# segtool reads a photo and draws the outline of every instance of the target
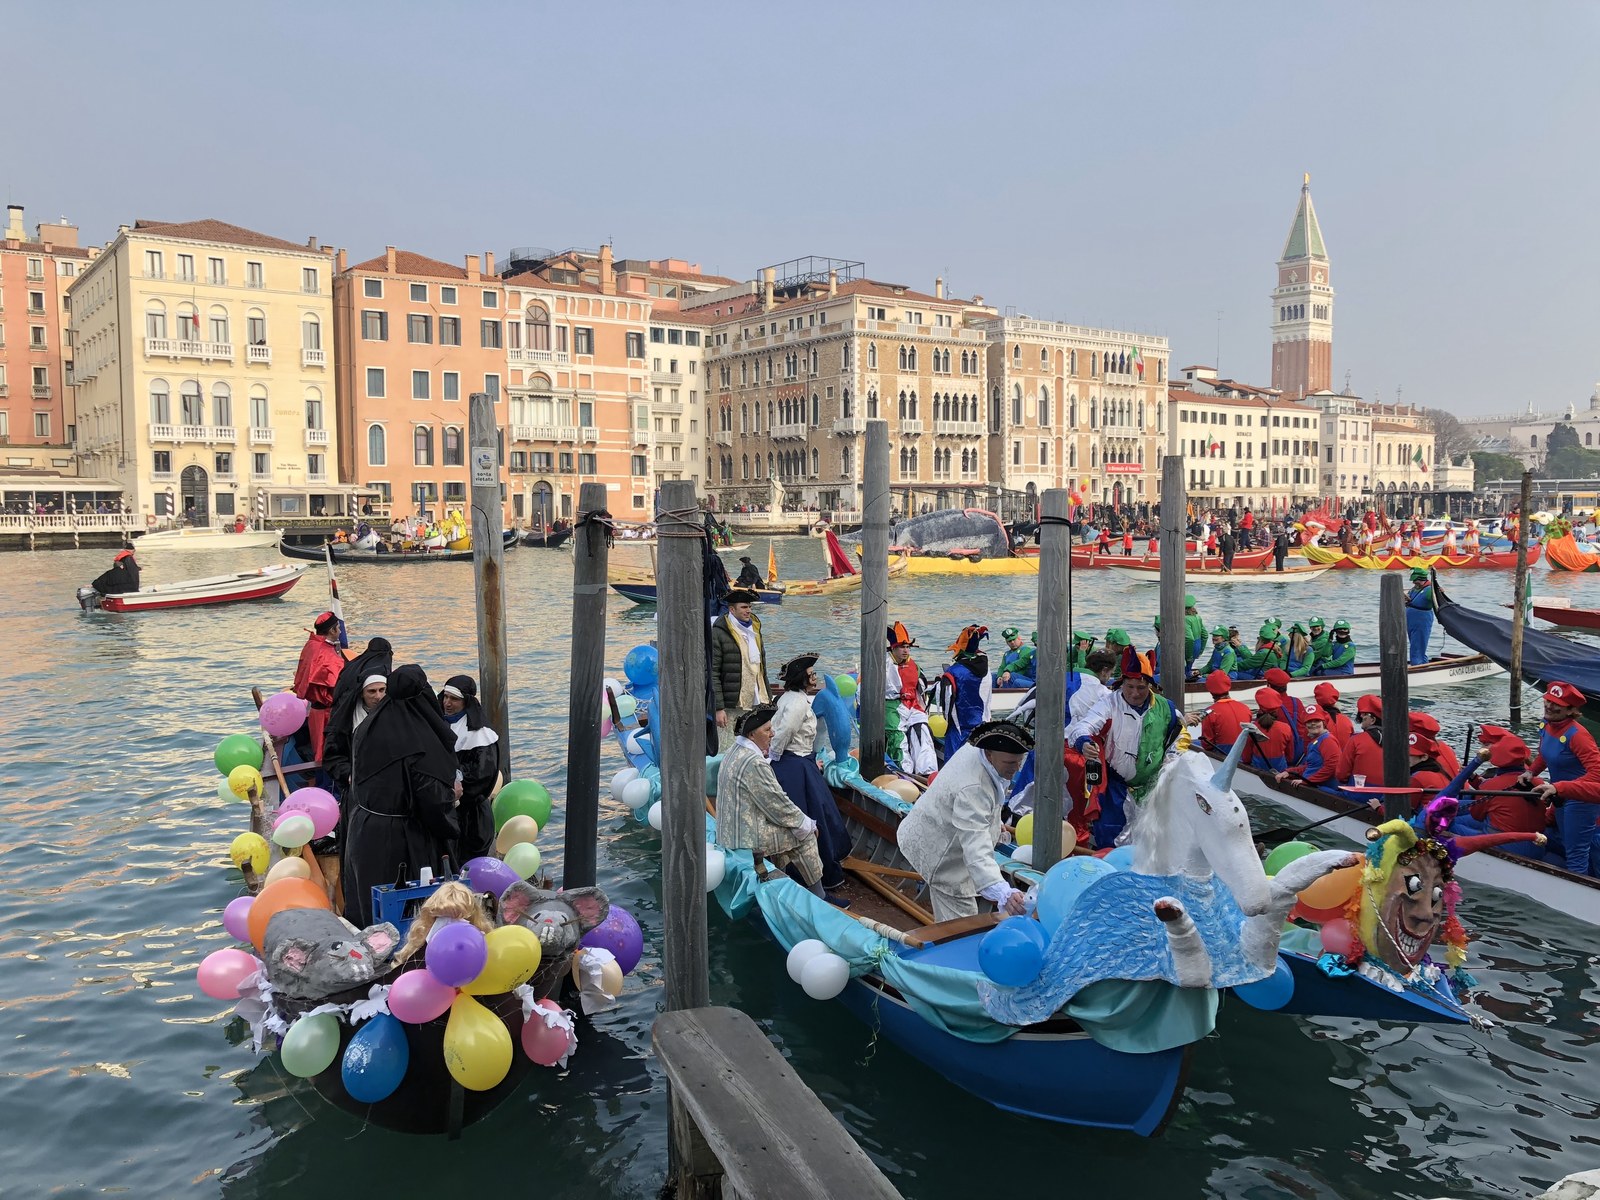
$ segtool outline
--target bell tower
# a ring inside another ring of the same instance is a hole
[[[1292,225],[1277,267],[1277,285],[1272,293],[1272,386],[1289,398],[1297,399],[1314,392],[1331,390],[1332,366],[1333,293],[1327,252],[1309,189],[1309,174],[1305,175]]]

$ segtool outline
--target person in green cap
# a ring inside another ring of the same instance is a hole
[[[1107,630],[1103,640],[1105,650],[1113,654],[1117,659],[1119,665],[1117,678],[1120,678],[1120,665],[1124,655],[1124,651],[1131,648],[1131,639],[1126,630],[1119,627],[1113,627]]]
[[[1069,666],[1071,670],[1084,671],[1088,669],[1088,656],[1092,653],[1096,639],[1087,633],[1081,634],[1075,632],[1071,635],[1072,647]]]
[[[1000,686],[1032,688],[1035,682],[1035,645],[1024,642],[1017,627],[1008,626],[1001,631],[1006,648],[999,668],[995,674],[995,683]]]
[[[1256,648],[1239,658],[1241,678],[1260,678],[1267,670],[1285,665],[1286,656],[1279,644],[1279,626],[1271,621],[1262,625],[1259,631]]]
[[[1316,675],[1353,675],[1357,648],[1351,640],[1350,625],[1347,620],[1341,619],[1334,623],[1331,636],[1325,652],[1319,654],[1314,671]]]
[[[1194,664],[1205,651],[1207,631],[1203,618],[1198,614],[1196,598],[1192,593],[1186,593],[1184,598],[1185,610],[1185,635],[1187,654],[1186,667],[1190,675],[1194,676]]]
[[[1237,656],[1229,640],[1229,630],[1224,626],[1218,625],[1211,630],[1211,649],[1210,656],[1200,672],[1201,677],[1208,676],[1213,672],[1219,670],[1228,674],[1230,678],[1238,678],[1239,666]]]
[[[1311,674],[1315,666],[1316,656],[1312,644],[1308,627],[1304,623],[1297,621],[1290,626],[1287,656],[1284,669],[1293,677],[1305,677]]]
[[[1320,616],[1312,616],[1307,623],[1314,659],[1319,660],[1327,656],[1330,639],[1323,620]],[[1313,667],[1313,673],[1318,668]]]
[[[1426,663],[1428,659],[1428,643],[1434,623],[1434,592],[1427,568],[1417,567],[1410,571],[1411,586],[1406,595],[1406,618],[1409,647],[1409,663],[1414,666]]]

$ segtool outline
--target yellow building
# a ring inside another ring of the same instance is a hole
[[[132,507],[154,525],[174,516],[201,523],[269,508],[276,515],[293,516],[304,509],[335,511],[338,488],[332,325],[332,259],[312,238],[305,246],[211,219],[177,224],[142,221],[125,227],[79,275],[69,290],[77,387],[78,435],[84,474],[119,480]]]

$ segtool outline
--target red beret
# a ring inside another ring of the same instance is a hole
[[[1490,760],[1492,765],[1503,768],[1527,763],[1532,755],[1528,747],[1519,737],[1506,736],[1496,740],[1491,747]]]
[[[1317,683],[1314,689],[1314,695],[1317,701],[1325,706],[1331,706],[1337,703],[1340,698],[1340,693],[1335,686],[1327,682]]]
[[[1357,713],[1370,713],[1381,717],[1383,710],[1381,697],[1374,694],[1369,694],[1359,697],[1356,707]]]
[[[1287,687],[1290,681],[1290,677],[1286,671],[1280,668],[1271,668],[1265,672],[1264,677],[1265,682],[1274,687],[1280,688]]]
[[[1232,680],[1225,671],[1218,669],[1212,671],[1205,677],[1204,684],[1208,692],[1216,696],[1224,695],[1230,692]]]
[[[1432,737],[1440,732],[1440,722],[1430,714],[1425,712],[1412,711],[1408,715],[1408,726],[1409,730],[1425,734]]]
[[[1258,711],[1280,711],[1283,706],[1283,698],[1276,690],[1270,687],[1264,687],[1256,691],[1254,698]]]

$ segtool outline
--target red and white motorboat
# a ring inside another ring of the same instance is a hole
[[[162,609],[214,605],[274,598],[284,595],[296,584],[307,567],[302,565],[276,564],[251,571],[212,577],[179,581],[143,588],[137,592],[102,596],[90,587],[79,588],[77,595],[81,608],[86,611],[97,608],[112,612],[141,612]]]

